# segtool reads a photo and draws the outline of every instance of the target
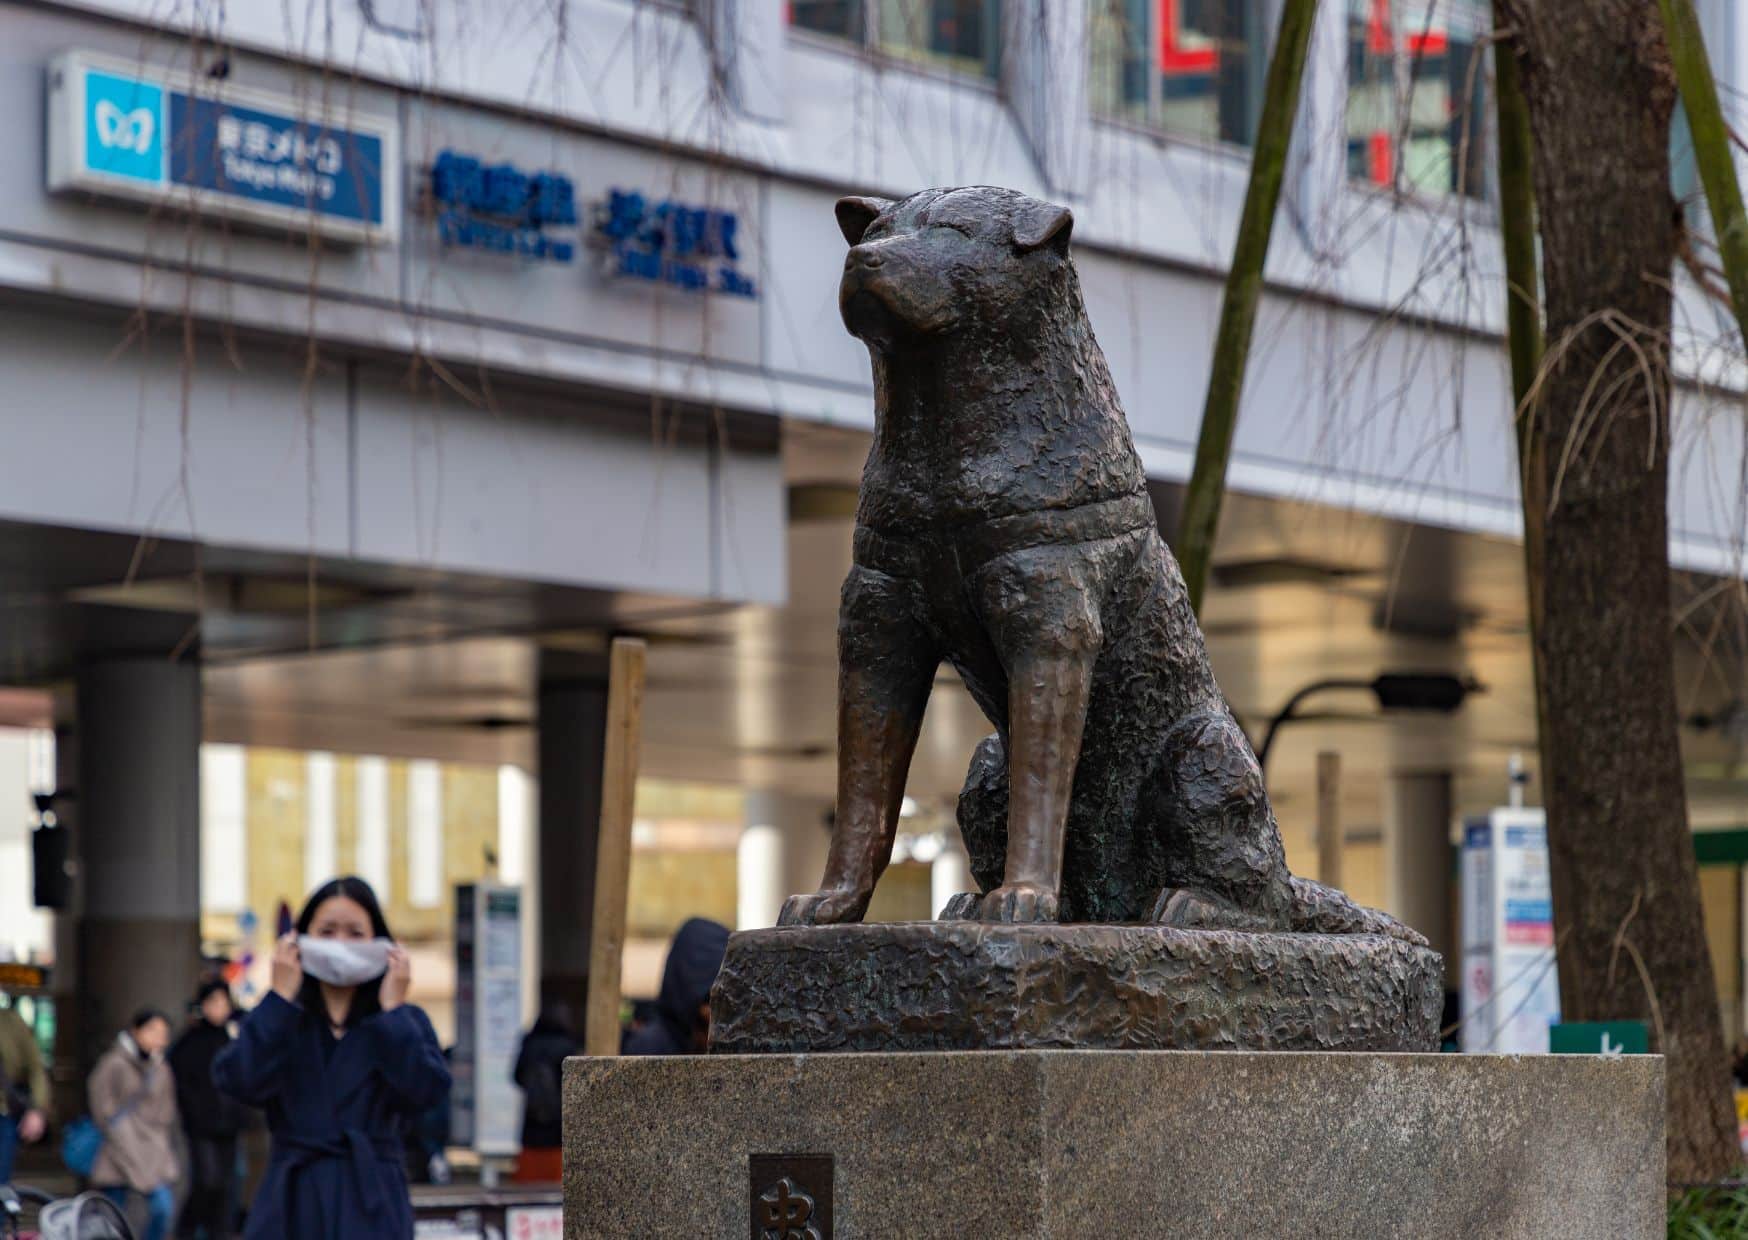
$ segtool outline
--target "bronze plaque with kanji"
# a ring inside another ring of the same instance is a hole
[[[753,1154],[749,1156],[749,1196],[752,1240],[833,1240],[833,1158],[829,1155],[805,1154]]]

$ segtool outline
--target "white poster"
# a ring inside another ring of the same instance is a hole
[[[523,1099],[512,1074],[521,1039],[521,891],[514,887],[480,885],[476,888],[478,941],[475,963],[476,1027],[474,1147],[481,1154],[512,1155],[519,1151]]]
[[[506,1212],[507,1228],[507,1240],[563,1240],[563,1209],[559,1206],[510,1207]]]
[[[1465,1052],[1546,1053],[1550,1027],[1560,1019],[1545,818],[1541,809],[1502,808],[1466,824],[1463,854],[1463,909],[1462,1047]]]

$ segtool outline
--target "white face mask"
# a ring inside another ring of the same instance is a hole
[[[298,944],[302,968],[307,974],[336,986],[355,986],[381,976],[386,972],[392,941],[385,938],[363,941],[317,938],[300,934]]]

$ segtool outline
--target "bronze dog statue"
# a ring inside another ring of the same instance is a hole
[[[1290,876],[1258,763],[1216,684],[1178,566],[1161,537],[1123,411],[1087,317],[1070,252],[1071,212],[1007,189],[978,187],[921,192],[898,202],[850,196],[835,207],[849,249],[839,296],[845,326],[869,345],[876,390],[876,429],[861,484],[853,555],[841,602],[837,820],[821,890],[787,900],[779,925],[858,922],[890,857],[906,776],[938,664],[949,661],[998,731],[978,747],[959,806],[959,822],[982,894],[957,897],[946,915],[996,922],[1153,921],[1178,927],[1380,933],[1424,943],[1413,931],[1329,888]]]

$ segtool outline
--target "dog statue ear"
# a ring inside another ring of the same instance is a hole
[[[891,201],[878,198],[855,196],[847,196],[838,200],[835,206],[836,218],[841,231],[847,242],[852,246],[859,244],[868,228],[881,213],[892,205]]]
[[[1066,253],[1073,225],[1072,213],[1068,208],[1044,202],[1033,201],[1028,203],[1014,219],[1014,243],[1022,253],[1034,251],[1050,243],[1061,253]]]

